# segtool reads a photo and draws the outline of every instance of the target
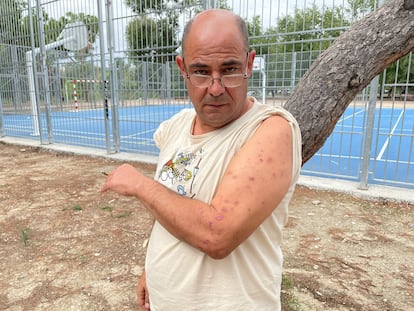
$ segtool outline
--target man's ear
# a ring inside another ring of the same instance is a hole
[[[256,52],[255,50],[251,50],[248,55],[247,68],[248,66],[247,71],[248,77],[251,77],[252,72],[253,68],[253,65],[256,54]]]
[[[181,56],[176,56],[176,63],[180,70],[181,74],[182,75],[185,80],[187,76],[186,74],[186,71],[184,62],[184,58]]]

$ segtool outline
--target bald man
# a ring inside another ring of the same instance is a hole
[[[161,311],[188,310],[243,310],[281,310],[280,295],[283,256],[281,250],[282,230],[287,220],[288,206],[300,171],[301,161],[301,137],[298,125],[292,116],[281,107],[269,107],[248,96],[248,80],[251,76],[255,52],[249,49],[247,28],[243,20],[230,11],[213,9],[202,12],[187,24],[182,38],[182,55],[176,57],[176,61],[186,85],[194,109],[185,109],[161,124],[153,137],[160,150],[158,166],[153,180],[148,178],[128,164],[124,164],[109,174],[101,191],[110,190],[139,199],[151,213],[155,220],[148,246],[144,272],[137,286],[138,303],[143,310]]]

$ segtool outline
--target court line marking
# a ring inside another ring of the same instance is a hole
[[[367,110],[365,109],[361,109],[360,111],[353,113],[346,117],[340,118],[337,123],[338,123],[342,122],[350,118],[352,118],[357,115],[361,113],[363,113]]]
[[[402,110],[394,126],[389,134],[387,135],[388,137],[384,143],[381,150],[378,155],[376,159],[377,161],[382,159],[383,155],[384,155],[385,151],[388,147],[390,140],[394,133],[404,114],[404,110]]]
[[[141,135],[148,133],[151,133],[155,131],[157,129],[155,128],[151,128],[153,129],[143,130],[145,131],[136,132],[131,134],[125,135],[120,135],[120,137],[124,139],[138,137]]]
[[[318,156],[324,158],[331,158],[340,159],[340,161],[355,160],[361,160],[361,157],[359,156],[351,156],[353,155],[347,156],[336,154],[316,153],[315,154],[314,156]],[[413,162],[411,161],[400,160],[382,159],[376,160],[380,162],[395,163],[406,164],[410,164]],[[370,157],[370,161],[374,161],[374,157]],[[335,164],[335,161],[331,160],[332,161],[330,162]]]

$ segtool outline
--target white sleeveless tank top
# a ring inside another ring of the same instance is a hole
[[[280,310],[280,289],[283,257],[280,246],[282,239],[282,229],[288,219],[288,205],[298,178],[301,166],[301,136],[299,126],[291,114],[281,107],[272,107],[258,103],[255,99],[254,105],[241,117],[223,128],[201,135],[192,135],[191,131],[195,113],[194,109],[185,109],[161,124],[153,137],[160,150],[160,154],[155,179],[167,187],[182,195],[210,203],[232,157],[251,136],[264,120],[273,115],[280,115],[289,121],[292,130],[293,144],[293,156],[292,179],[288,192],[272,214],[241,244],[227,258],[215,260],[185,242],[178,240],[155,221],[148,246],[146,261],[146,274],[152,311],[192,310],[197,311],[225,311]]]

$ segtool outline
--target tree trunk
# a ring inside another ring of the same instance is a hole
[[[333,130],[338,120],[354,97],[365,88],[375,76],[379,74],[389,65],[407,54],[414,49],[414,0],[387,0],[384,5],[355,24],[345,32],[325,51],[319,56],[306,73],[287,102],[285,108],[295,116],[301,128],[303,140],[302,149],[302,164],[310,159],[322,146]]]

